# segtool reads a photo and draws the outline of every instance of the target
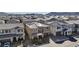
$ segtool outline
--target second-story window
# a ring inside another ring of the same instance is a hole
[[[23,32],[23,30],[22,29],[18,29],[18,32]]]
[[[50,29],[48,27],[45,29]]]
[[[11,31],[12,30],[9,30],[9,34]]]
[[[62,27],[57,27],[57,29],[60,29]]]
[[[33,29],[33,33],[36,33],[37,31],[37,29]]]
[[[20,29],[18,29],[18,32],[20,32]]]
[[[5,33],[8,33],[8,30],[5,30]]]
[[[5,33],[3,29],[1,32],[4,33]]]

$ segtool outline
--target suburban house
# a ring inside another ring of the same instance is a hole
[[[13,19],[9,20],[4,20],[6,24],[11,24],[16,23],[20,23],[20,20],[16,19]]]
[[[4,24],[6,22],[4,20],[0,20],[0,24]]]
[[[30,23],[35,22],[37,21],[33,19],[29,19],[25,18],[26,19],[22,19],[23,23]]]
[[[36,22],[34,22],[26,24],[26,29],[28,33],[30,39],[38,38],[39,39],[43,39],[43,38],[48,36],[50,33],[50,29],[49,25],[44,24]]]
[[[79,20],[74,21],[76,20],[71,20],[69,21],[51,21],[49,23],[49,21],[45,23],[50,26],[51,34],[55,35],[53,36],[58,36],[69,35],[78,34],[79,32]]]
[[[45,19],[41,18],[36,18],[38,19],[34,19],[35,21],[41,23],[45,23]]]
[[[50,21],[52,22],[48,22],[46,23],[50,26],[51,34],[55,36],[60,36],[69,35],[73,34],[71,32],[71,28],[69,27],[67,23],[62,21],[63,22],[59,21]]]
[[[15,24],[0,24],[0,42],[5,41],[11,41],[12,42],[17,41],[21,39],[24,39],[24,28],[23,24],[19,23]]]
[[[72,20],[70,21],[65,21],[70,28],[72,33],[72,35],[77,34],[79,34],[79,20],[74,21],[76,20]]]

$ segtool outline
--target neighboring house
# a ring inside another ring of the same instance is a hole
[[[45,23],[45,19],[41,18],[36,18],[38,19],[34,19],[35,21],[41,23]]]
[[[12,19],[10,20],[5,20],[5,23],[8,24],[20,23],[20,20],[18,19]]]
[[[55,36],[59,36],[70,35],[79,34],[79,20],[74,21],[76,20],[71,20],[69,21],[53,21],[45,23],[48,24],[50,26],[51,34],[53,34]]]
[[[72,34],[73,35],[74,34],[78,34],[79,32],[79,20],[74,21],[76,20],[73,20],[69,21],[65,21],[68,25],[69,26],[70,26]]]
[[[36,22],[36,20],[32,19],[23,19],[23,21],[22,19],[23,23],[29,23]]]
[[[67,24],[67,23],[59,21],[51,21],[53,22],[49,22],[46,24],[50,25],[51,34],[53,34],[55,36],[60,36],[69,35],[73,34],[71,32],[71,28],[68,26],[71,26]]]
[[[0,24],[4,24],[6,22],[4,20],[0,20]]]
[[[35,22],[35,23],[38,28],[38,33],[43,33],[44,35],[47,34],[47,35],[50,34],[50,29],[49,25],[44,24]]]
[[[36,37],[38,38],[41,37],[43,38],[45,35],[49,35],[50,33],[50,27],[47,25],[41,23],[33,22],[29,24],[26,24],[26,29],[31,40],[32,39]]]
[[[59,20],[55,18],[51,18],[45,21],[49,22],[55,21]]]
[[[26,30],[30,39],[34,39],[32,38],[37,37],[38,30],[37,26],[33,23],[30,23],[26,24]]]
[[[0,24],[0,41],[12,41],[10,42],[21,40],[19,39],[24,39],[24,28],[23,24],[19,23],[21,24]]]

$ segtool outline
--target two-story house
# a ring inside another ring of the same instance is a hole
[[[74,21],[76,20],[72,20],[70,21],[65,21],[70,28],[72,33],[72,35],[77,34],[79,34],[79,20]]]
[[[29,35],[30,39],[33,39],[35,37],[39,38],[43,38],[45,36],[50,34],[50,29],[49,25],[44,24],[36,22],[31,22],[33,23],[26,24],[26,29]]]
[[[51,34],[55,36],[59,36],[70,35],[72,34],[71,31],[72,30],[70,26],[72,25],[68,25],[66,22],[60,21],[51,21],[53,22],[48,22],[46,23],[50,26]]]
[[[15,23],[17,24],[0,24],[0,41],[12,41],[10,42],[21,40],[19,39],[24,39],[24,28],[23,24],[19,23]]]

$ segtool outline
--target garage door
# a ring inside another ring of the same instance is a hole
[[[56,36],[61,36],[61,32],[56,32]]]

